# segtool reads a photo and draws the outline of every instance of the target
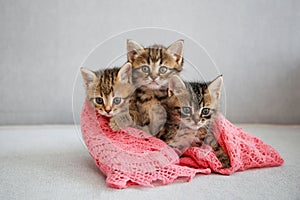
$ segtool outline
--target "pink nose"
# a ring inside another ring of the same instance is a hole
[[[150,76],[153,81],[155,81],[157,78],[157,76],[152,76],[154,75]]]
[[[195,115],[193,115],[192,118],[196,125],[199,121],[200,121],[200,120],[199,116]]]
[[[105,109],[105,111],[109,114],[111,111],[111,109]]]

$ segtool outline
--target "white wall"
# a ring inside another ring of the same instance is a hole
[[[73,84],[81,64],[90,51],[99,43],[115,34],[138,27],[159,27],[171,29],[184,33],[194,39],[205,47],[218,66],[220,71],[224,76],[224,82],[226,89],[226,116],[233,122],[277,123],[294,124],[300,124],[300,79],[300,1],[294,0],[282,0],[208,1],[192,0],[188,1],[170,0],[159,1],[155,0],[147,1],[143,0],[119,1],[114,0],[106,1],[61,0],[47,1],[32,0],[22,1],[13,0],[9,1],[0,0],[0,95],[0,125],[19,124],[34,124],[73,123],[72,112],[72,98]],[[166,46],[173,38],[165,35]],[[118,57],[117,50],[111,48],[111,54]],[[151,35],[147,35],[148,41],[156,41]],[[125,41],[119,47],[125,49]],[[186,47],[186,53],[194,49]],[[74,83],[76,87],[80,85],[79,80]],[[81,102],[78,95],[74,101]],[[75,108],[75,112],[79,112],[80,108]],[[158,40],[163,40],[163,34]]]

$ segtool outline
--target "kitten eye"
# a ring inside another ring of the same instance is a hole
[[[143,64],[142,68],[141,68],[144,73],[149,73],[150,69],[148,66],[144,65]]]
[[[116,105],[120,104],[121,102],[121,98],[120,97],[116,97],[113,99],[113,103]]]
[[[191,114],[191,108],[189,107],[183,107],[182,110],[185,114]]]
[[[99,104],[103,104],[103,99],[100,97],[96,97],[95,100],[96,103]]]
[[[159,73],[162,74],[163,74],[167,72],[167,67],[165,66],[161,66],[159,69]]]
[[[210,109],[208,108],[203,108],[201,112],[203,115],[208,115],[210,111]]]

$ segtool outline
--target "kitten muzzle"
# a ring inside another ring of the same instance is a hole
[[[153,81],[154,83],[158,77],[159,76],[150,76],[150,77]]]
[[[111,109],[105,109],[105,110],[108,115],[111,111]]]

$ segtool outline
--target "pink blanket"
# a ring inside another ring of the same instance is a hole
[[[203,145],[200,147],[189,148],[180,159],[173,149],[160,140],[142,131],[128,127],[122,130],[116,131],[112,131],[109,126],[109,119],[96,114],[93,108],[85,101],[81,116],[81,127],[83,138],[92,157],[99,168],[106,176],[106,182],[110,187],[117,188],[125,188],[132,184],[136,184],[146,186],[152,186],[152,182],[159,180],[164,184],[168,184],[180,177],[187,177],[188,181],[192,179],[196,173],[208,174],[212,172],[229,175],[235,172],[251,168],[278,166],[284,162],[277,151],[257,138],[245,132],[233,125],[221,115],[216,121],[214,131],[219,139],[218,141],[227,152],[231,160],[232,168],[224,169],[214,154],[209,146]]]

